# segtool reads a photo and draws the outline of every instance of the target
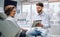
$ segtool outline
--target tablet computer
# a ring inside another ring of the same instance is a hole
[[[34,21],[33,22],[32,27],[35,27],[37,23],[41,23],[42,20],[36,20]]]

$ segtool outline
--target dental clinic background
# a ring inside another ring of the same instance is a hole
[[[24,27],[30,27],[32,23],[31,24],[32,18],[32,16],[35,15],[36,11],[36,5],[35,4],[37,3],[32,3],[28,4],[20,2],[18,2],[17,5],[17,12],[15,16],[16,19],[19,26],[23,28]],[[60,2],[51,2],[53,3],[49,2],[43,2],[44,4],[44,9],[45,13],[49,15],[50,17],[50,22],[51,28],[49,30],[51,31],[49,31],[51,35],[54,34],[52,35],[56,35],[60,36],[60,31],[59,33],[60,29]],[[0,12],[3,11],[3,4],[5,3],[1,3],[5,0],[0,0]]]

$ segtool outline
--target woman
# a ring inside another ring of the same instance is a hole
[[[14,36],[19,36],[20,32],[19,34],[20,30],[20,28],[14,18],[16,11],[16,7],[13,5],[9,5],[5,6],[4,12],[5,11],[4,13],[7,15],[6,21],[7,20],[11,21],[14,25],[13,29],[15,27],[16,27],[16,31],[18,31],[18,33]],[[13,25],[12,24],[12,26],[13,26]]]
[[[7,15],[7,20],[13,20],[16,12],[16,7],[13,5],[10,5],[6,6],[4,10],[6,15]]]
[[[16,24],[18,27],[17,21],[16,23],[16,19],[14,19],[14,17],[16,13],[16,7],[13,5],[10,5],[6,6],[4,10],[6,15],[7,15],[7,19],[5,20],[9,20]],[[24,31],[22,32],[21,32],[19,37],[24,37],[27,35],[25,33],[26,29],[20,28],[20,30]],[[25,36],[23,36],[23,35],[24,35]]]

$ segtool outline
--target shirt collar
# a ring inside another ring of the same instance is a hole
[[[38,17],[39,16],[44,16],[45,13],[42,11],[42,14],[39,15],[37,12]]]

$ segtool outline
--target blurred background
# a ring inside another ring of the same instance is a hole
[[[60,29],[60,0],[10,0],[13,1],[17,1],[17,12],[15,16],[15,17],[17,20],[18,25],[20,25],[22,27],[30,27],[31,26],[32,16],[35,14],[36,10],[36,5],[34,5],[38,2],[43,2],[44,4],[44,9],[42,10],[46,11],[44,12],[50,16],[50,22],[51,28],[49,29],[50,31],[49,32],[51,35],[51,37],[60,37],[60,31],[59,33]],[[0,12],[4,12],[3,7],[4,9],[4,1],[6,0],[0,0]],[[23,24],[23,22],[24,22],[24,23]]]

